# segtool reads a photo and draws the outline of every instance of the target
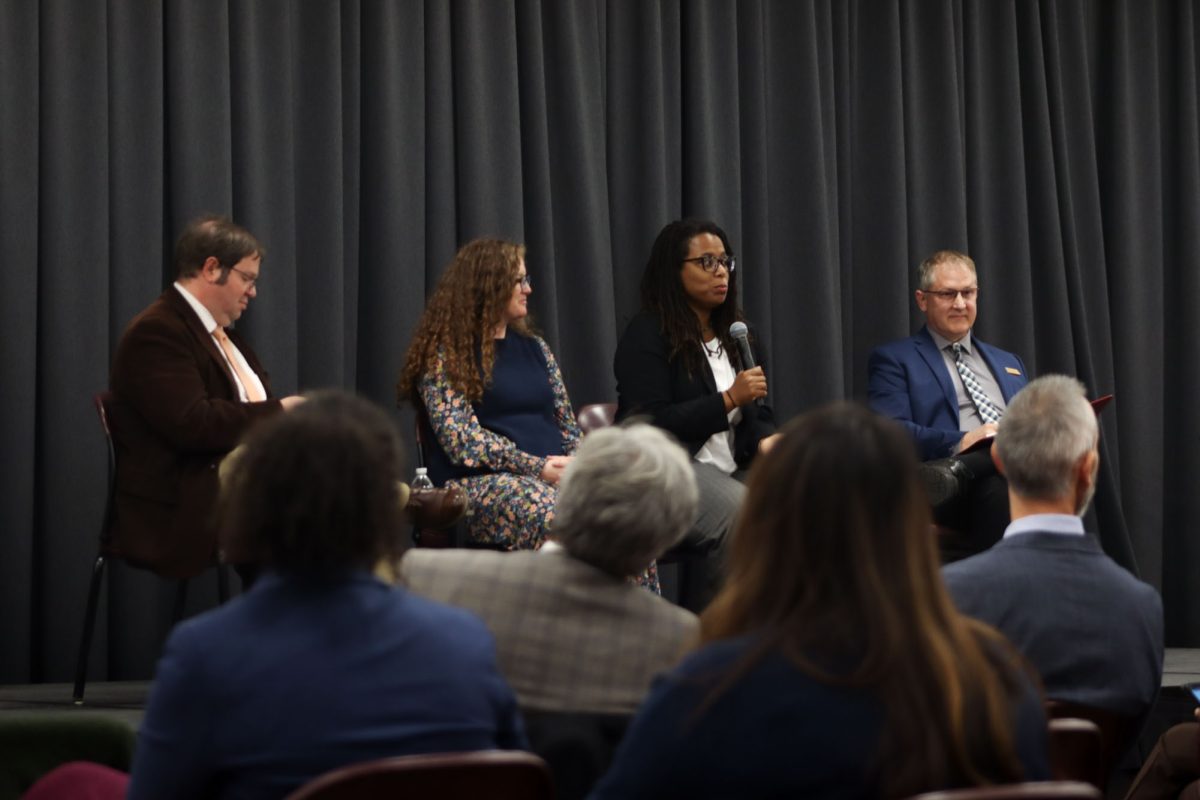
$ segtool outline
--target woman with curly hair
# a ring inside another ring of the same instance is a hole
[[[899,425],[855,405],[839,403],[792,421],[750,476],[746,503],[730,542],[728,582],[701,617],[701,646],[655,684],[636,716],[594,798],[747,797],[899,798],[939,789],[1048,779],[1047,726],[1036,676],[999,632],[956,611],[941,578],[926,497],[917,477],[917,459],[909,436]]]
[[[435,484],[455,483],[465,490],[471,502],[466,524],[472,541],[501,545],[508,550],[540,548],[552,518],[557,484],[581,436],[557,363],[546,342],[535,333],[528,318],[527,300],[531,290],[522,245],[495,239],[479,239],[462,246],[440,280],[417,326],[398,386],[399,397],[425,412],[422,420],[429,474]]]
[[[774,416],[766,400],[767,382],[762,366],[744,369],[729,326],[744,319],[737,303],[737,263],[726,233],[712,221],[690,219],[669,223],[656,238],[641,279],[641,311],[630,323],[619,342],[614,361],[618,398],[617,419],[633,415],[648,415],[652,423],[674,434],[691,454],[700,493],[700,505],[694,525],[683,546],[699,554],[715,554],[694,567],[680,598],[687,607],[700,611],[717,587],[719,553],[746,491],[740,480],[755,455],[774,441]]]

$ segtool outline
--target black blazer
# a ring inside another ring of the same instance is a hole
[[[617,421],[636,415],[648,415],[652,423],[674,434],[693,457],[711,436],[729,429],[723,398],[718,392],[711,370],[706,367],[690,374],[682,358],[669,359],[670,346],[662,331],[657,317],[641,311],[629,324],[619,342],[614,360],[618,398]],[[734,457],[739,467],[746,468],[756,453],[759,441],[775,431],[772,408],[765,400],[762,406],[752,404],[742,407],[742,419],[734,429]],[[762,346],[755,356],[761,357]]]

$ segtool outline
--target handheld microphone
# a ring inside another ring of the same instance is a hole
[[[748,338],[748,328],[744,322],[736,321],[730,327],[730,335],[734,339],[739,351],[743,370],[753,369],[756,364]],[[759,397],[753,402],[758,406],[763,406],[763,398]]]
[[[735,321],[730,327],[730,334],[737,344],[742,364],[742,370],[753,369],[756,365],[748,339],[748,329],[746,323],[739,321]]]

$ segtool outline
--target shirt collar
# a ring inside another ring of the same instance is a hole
[[[939,351],[946,351],[953,343],[930,328],[926,325],[928,331]],[[969,331],[958,343],[962,345],[963,349],[966,353],[971,354],[972,352],[971,332]]]
[[[565,549],[556,541],[549,539],[544,540],[540,549],[540,552],[545,553],[558,553],[565,552]]]
[[[1008,525],[1004,533],[1004,538],[1016,535],[1035,532],[1068,535],[1085,535],[1085,529],[1081,517],[1075,515],[1049,513],[1028,515],[1013,521]]]
[[[197,299],[180,283],[176,281],[173,286],[181,295],[198,316],[206,331],[211,335],[217,327],[219,327],[215,319],[206,307]]]

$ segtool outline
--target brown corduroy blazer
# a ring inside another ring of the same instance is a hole
[[[190,577],[213,563],[216,550],[213,516],[219,487],[217,466],[253,422],[282,411],[281,403],[272,397],[266,372],[246,342],[230,329],[228,335],[263,382],[269,400],[259,403],[241,403],[229,367],[193,309],[174,287],[170,287],[128,325],[117,347],[109,379],[113,398],[110,418],[117,455],[117,490],[113,547],[123,558],[168,577]]]

